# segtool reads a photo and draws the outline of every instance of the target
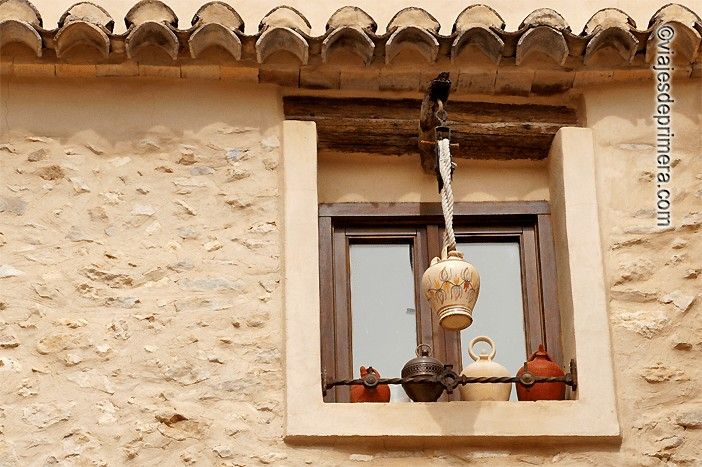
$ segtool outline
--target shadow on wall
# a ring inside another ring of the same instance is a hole
[[[187,139],[212,132],[213,128],[222,127],[221,131],[235,132],[237,127],[259,128],[262,134],[279,133],[273,129],[283,121],[282,109],[277,90],[269,86],[239,87],[230,84],[203,82],[176,82],[156,79],[135,81],[115,79],[99,80],[56,80],[10,79],[3,82],[0,88],[0,97],[2,133],[7,131],[67,139],[71,143],[99,145],[106,152],[110,152],[112,146],[146,137],[144,145],[135,147],[135,153],[149,152],[148,138],[156,139],[162,142],[187,143]]]

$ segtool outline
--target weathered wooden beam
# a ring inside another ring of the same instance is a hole
[[[284,111],[286,120],[311,120],[317,123],[319,149],[339,152],[384,154],[389,155],[418,154],[419,110],[423,101],[415,99],[327,98],[299,96],[284,97]],[[459,158],[511,160],[516,159],[546,159],[555,133],[563,126],[579,126],[575,108],[532,104],[518,105],[478,102],[460,102],[452,101],[446,107],[452,132],[452,141],[460,145],[452,154]]]

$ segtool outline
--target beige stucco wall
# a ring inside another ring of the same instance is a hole
[[[699,235],[702,194],[702,94],[696,85],[676,86],[675,122],[674,230],[652,234],[653,187],[647,172],[653,171],[652,91],[649,86],[587,90],[583,102],[586,120],[595,135],[601,227],[607,277],[619,410],[623,433],[622,446],[419,446],[385,445],[382,440],[331,447],[295,446],[282,442],[284,402],[281,266],[280,142],[282,115],[277,89],[211,83],[132,80],[78,81],[13,79],[0,85],[0,262],[3,266],[0,286],[0,464],[152,465],[194,463],[201,465],[255,465],[259,463],[337,465],[371,458],[379,465],[483,463],[492,465],[533,464],[657,465],[666,460],[695,466],[702,456],[702,402],[699,395],[702,336],[700,285],[702,242]],[[392,196],[423,201],[435,195],[432,178],[421,174],[410,158],[321,157],[320,181],[325,201],[374,198],[357,177],[358,170],[393,168]],[[548,195],[545,165],[465,163],[459,184],[463,199],[537,199]]]
[[[355,155],[322,153],[319,158],[318,175],[319,202],[439,202],[436,177],[423,171],[418,157],[380,157],[372,155]],[[454,196],[457,201],[520,201],[549,199],[548,174],[545,162],[497,161],[476,161],[462,160],[457,162],[459,166],[455,173]]]

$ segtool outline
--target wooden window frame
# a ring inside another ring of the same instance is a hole
[[[322,366],[330,377],[345,379],[355,377],[351,357],[351,317],[348,250],[350,244],[366,241],[412,242],[413,247],[417,333],[418,343],[430,343],[436,357],[447,363],[452,363],[457,370],[461,368],[460,334],[441,328],[426,299],[421,295],[420,280],[432,257],[439,255],[443,236],[441,207],[439,203],[334,203],[319,205],[320,299],[321,354]],[[454,211],[457,238],[468,237],[472,240],[515,241],[519,243],[521,266],[526,355],[533,353],[540,343],[544,343],[553,359],[562,364],[560,317],[557,296],[555,255],[551,224],[549,204],[544,201],[528,202],[500,202],[456,203]],[[327,393],[325,402],[347,402],[350,398],[348,388],[343,386]],[[456,395],[442,399],[457,400]]]

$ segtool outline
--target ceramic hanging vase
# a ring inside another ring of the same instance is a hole
[[[475,361],[463,369],[462,375],[469,377],[508,377],[511,375],[508,369],[493,360],[496,354],[496,347],[494,341],[490,338],[486,336],[478,336],[471,340],[468,349],[469,355]],[[463,401],[508,401],[511,395],[512,383],[471,383],[459,386]],[[477,356],[473,347],[480,342],[487,343],[490,347],[489,351],[482,350]]]
[[[369,402],[389,402],[391,394],[389,386],[386,384],[381,384],[371,388],[368,388],[363,385],[352,385],[350,391],[350,399],[352,403]],[[368,367],[360,366],[360,376],[363,378],[370,373],[374,374],[379,380],[380,376],[380,373],[372,367]]]
[[[464,259],[463,253],[456,251],[447,252],[444,248],[441,258],[437,257],[432,260],[430,266],[425,272],[422,279],[422,288],[429,303],[434,313],[438,315],[440,325],[447,330],[459,331],[468,327],[473,323],[472,312],[478,297],[480,285],[479,275],[475,267]]]
[[[516,388],[518,399],[522,401],[553,400],[565,400],[565,382],[542,382],[527,386],[516,382]],[[531,356],[526,364],[526,370],[534,376],[545,377],[561,377],[566,374],[557,363],[553,362],[542,344],[541,344],[536,352]],[[517,377],[521,377],[525,371],[524,366],[517,372]]]

